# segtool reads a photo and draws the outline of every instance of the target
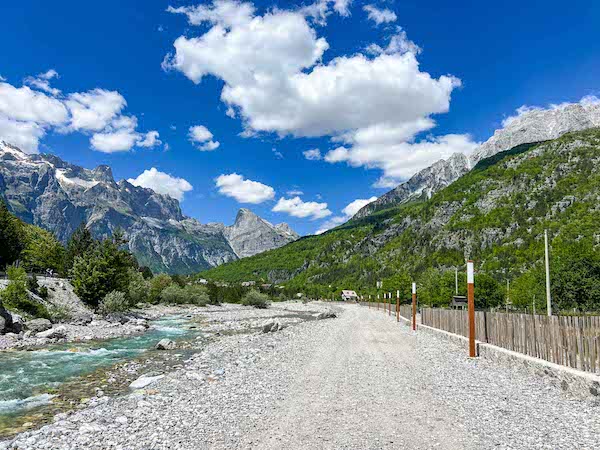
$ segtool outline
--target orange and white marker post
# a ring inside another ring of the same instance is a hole
[[[467,263],[467,290],[468,312],[469,338],[469,357],[476,357],[475,330],[474,290],[474,268],[473,261],[469,260]]]
[[[416,329],[416,319],[417,303],[416,288],[416,284],[414,281],[412,284],[412,328],[414,332]]]
[[[399,321],[400,313],[399,315],[400,307],[400,292],[398,289],[397,291],[396,306],[396,310],[397,322],[399,322]]]

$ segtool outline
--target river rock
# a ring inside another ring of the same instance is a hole
[[[176,348],[176,343],[173,341],[169,339],[162,339],[156,344],[155,348],[158,350],[172,350]]]
[[[333,311],[329,310],[328,311],[322,312],[316,315],[315,317],[317,320],[321,320],[331,318],[336,318],[337,316]]]
[[[52,323],[47,319],[36,319],[26,322],[25,327],[33,333],[37,333],[44,332],[52,328]]]
[[[130,384],[130,388],[135,390],[138,389],[142,389],[150,385],[163,378],[165,376],[163,375],[159,375],[157,376],[142,376]]]
[[[66,327],[62,326],[59,326],[42,332],[36,333],[36,337],[40,338],[53,339],[63,339],[67,337],[67,331]]]

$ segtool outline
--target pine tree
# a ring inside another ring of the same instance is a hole
[[[10,213],[5,203],[0,198],[0,269],[4,268],[14,262],[19,258],[20,254],[25,247],[25,239],[23,225],[21,221]]]
[[[67,274],[73,267],[75,257],[82,256],[96,244],[89,230],[83,222],[78,227],[71,236],[68,242],[64,258],[64,270]]]

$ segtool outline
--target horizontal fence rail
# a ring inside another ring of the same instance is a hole
[[[600,369],[600,316],[551,316],[511,313],[476,311],[476,340],[488,343],[510,350],[546,360],[558,364],[594,373]],[[422,324],[467,337],[468,333],[468,314],[466,310],[453,310],[434,308],[421,308]]]

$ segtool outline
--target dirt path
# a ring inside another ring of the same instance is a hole
[[[455,421],[446,401],[433,393],[420,373],[419,365],[424,363],[415,346],[415,337],[408,327],[399,325],[386,315],[363,308],[348,306],[333,333],[328,334],[294,378],[287,394],[274,413],[266,428],[257,432],[256,448],[333,449],[349,448],[356,449],[401,448],[422,449],[436,448],[443,449],[477,448],[477,439],[463,432],[465,424]]]

